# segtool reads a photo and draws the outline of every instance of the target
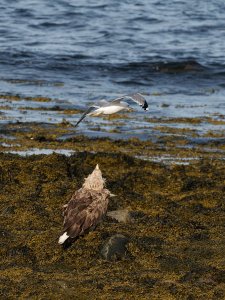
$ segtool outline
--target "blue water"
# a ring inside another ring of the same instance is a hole
[[[163,116],[192,116],[225,115],[225,57],[224,53],[225,45],[225,1],[219,0],[162,1],[158,0],[124,1],[94,0],[90,1],[48,0],[0,0],[0,89],[3,94],[17,94],[27,96],[48,96],[66,103],[70,103],[73,107],[85,108],[88,103],[97,99],[104,98],[111,99],[120,95],[135,92],[144,92],[150,104],[149,115],[154,117]],[[45,115],[39,115],[40,122],[46,121]],[[19,120],[26,121],[27,116],[19,116]],[[169,104],[169,109],[162,108],[163,103]],[[137,117],[141,113],[137,106]]]

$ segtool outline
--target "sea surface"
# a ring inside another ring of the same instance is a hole
[[[49,109],[57,105],[65,108],[84,109],[94,101],[105,98],[109,100],[122,95],[137,92],[143,93],[148,101],[150,108],[148,112],[144,112],[134,104],[136,110],[119,130],[134,136],[148,137],[148,125],[145,118],[212,117],[217,120],[224,120],[225,110],[225,2],[221,0],[187,1],[175,0],[167,1],[155,0],[121,1],[98,0],[81,1],[57,0],[53,1],[35,0],[1,0],[0,8],[0,95],[18,95],[22,97],[50,97],[52,101],[43,103],[28,101],[11,101],[0,97],[1,116],[0,123],[20,122],[57,123],[66,117],[71,124],[75,124],[80,115],[64,116],[53,110],[38,111],[39,106]],[[88,118],[76,129],[81,134],[90,134],[89,124],[106,124],[97,118]],[[200,132],[214,129],[204,122],[197,126]],[[220,130],[225,129],[225,125],[221,125]],[[93,130],[90,135],[98,134]]]

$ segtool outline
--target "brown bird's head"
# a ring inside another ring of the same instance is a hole
[[[100,191],[104,188],[105,180],[102,176],[101,169],[100,171],[99,167],[97,163],[96,167],[92,173],[86,178],[85,177],[85,181],[83,185],[83,188],[99,191]]]

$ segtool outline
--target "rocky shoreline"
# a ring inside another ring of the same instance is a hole
[[[99,140],[101,152],[95,153],[88,151],[80,151],[68,157],[56,153],[49,155],[35,155],[23,157],[13,154],[0,153],[1,238],[2,242],[1,253],[2,259],[0,272],[1,284],[1,296],[6,299],[71,299],[76,295],[76,299],[133,299],[137,298],[146,299],[223,299],[225,295],[224,282],[225,275],[224,268],[224,185],[225,175],[221,158],[202,158],[188,165],[164,164],[137,159],[118,150],[118,141]],[[125,209],[131,213],[132,218],[126,222],[119,222],[108,217],[92,232],[81,238],[66,252],[57,243],[62,224],[61,208],[98,162],[111,192],[117,196],[112,198],[109,205],[109,211]],[[108,240],[118,235],[122,241],[122,252],[108,260],[103,254]],[[96,141],[83,139],[81,145],[94,149]],[[80,140],[73,140],[74,148],[78,147]],[[133,141],[137,151],[141,142]],[[112,151],[105,151],[108,146]]]
[[[9,104],[1,107],[0,146],[0,205],[1,225],[0,231],[1,241],[0,294],[3,299],[71,299],[128,299],[225,299],[224,276],[224,218],[225,214],[224,197],[224,173],[225,147],[223,130],[224,126],[224,116],[177,118],[145,118],[142,128],[137,122],[137,129],[131,130],[132,134],[123,127],[126,122],[131,120],[128,115],[117,115],[107,119],[95,119],[96,125],[90,122],[88,128],[76,130],[73,124],[74,114],[82,113],[67,104],[55,101],[52,106],[52,99],[41,97],[32,98],[0,95]],[[95,230],[77,240],[72,247],[65,251],[57,243],[62,227],[62,205],[67,203],[74,191],[80,187],[85,177],[92,171],[96,164],[100,166],[108,188],[116,197],[111,198],[107,215]],[[35,111],[46,114],[48,122],[27,121],[26,116]],[[15,119],[14,106],[18,108],[22,121]],[[139,130],[144,131],[140,138],[131,136]],[[12,109],[12,123],[9,117]]]

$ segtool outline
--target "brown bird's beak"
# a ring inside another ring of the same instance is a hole
[[[110,197],[116,197],[117,195],[110,193]]]

